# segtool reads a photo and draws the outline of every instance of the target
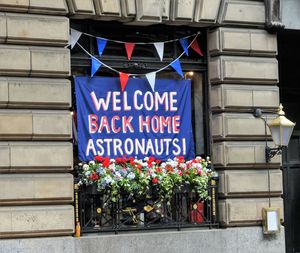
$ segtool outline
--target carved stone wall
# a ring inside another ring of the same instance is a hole
[[[266,165],[265,154],[265,139],[269,140],[268,145],[272,146],[269,130],[265,135],[266,130],[263,120],[255,118],[252,113],[254,108],[260,108],[264,110],[271,111],[277,108],[279,103],[279,91],[276,85],[278,81],[278,63],[276,59],[277,49],[276,34],[270,34],[263,30],[247,28],[220,27],[209,32],[208,39],[208,48],[210,56],[209,63],[209,76],[211,87],[211,108],[213,112],[211,126],[213,141],[213,164],[220,174],[219,190],[220,196],[219,207],[220,221],[223,226],[240,226],[261,224],[261,207],[268,207],[268,197],[271,197],[271,207],[279,207],[283,218],[282,181],[282,174],[280,170],[281,156],[276,156]],[[228,8],[223,15],[223,23],[229,22],[233,24],[237,21],[231,16],[236,13],[235,8],[240,8],[241,13],[247,9],[248,3],[251,9],[255,9],[264,3],[256,3],[252,1],[224,1]],[[261,22],[264,20],[254,16],[245,16],[245,22],[251,19]],[[269,114],[263,114],[269,121],[275,115]],[[270,183],[268,181],[268,168],[269,170]],[[255,15],[260,15],[258,9]],[[240,26],[241,22],[235,25]]]
[[[62,0],[17,0],[2,0],[0,5],[0,19],[0,135],[0,238],[61,235],[71,235],[74,231],[73,190],[73,176],[69,172],[73,169],[72,124],[70,111],[71,103],[71,85],[68,79],[70,75],[70,50],[64,47],[68,44],[69,36],[69,18],[61,16],[68,13],[66,2]]]
[[[279,100],[278,80],[277,45],[276,35],[267,33],[264,29],[265,23],[265,6],[263,1],[232,0],[134,0],[0,0],[0,162],[0,237],[70,235],[74,230],[73,196],[72,185],[73,177],[69,173],[73,167],[73,153],[71,139],[71,119],[69,110],[71,106],[70,63],[70,50],[65,48],[69,39],[69,18],[76,19],[114,20],[130,24],[143,25],[155,24],[184,25],[209,28],[208,41],[210,93],[211,107],[213,114],[211,122],[213,141],[213,162],[220,175],[220,198],[219,206],[220,220],[223,226],[240,226],[261,224],[261,208],[268,205],[269,188],[272,206],[282,208],[282,189],[280,165],[280,157],[275,157],[269,165],[272,185],[268,185],[268,172],[264,157],[264,125],[252,116],[253,108],[259,107],[263,109],[272,110],[278,106]]]

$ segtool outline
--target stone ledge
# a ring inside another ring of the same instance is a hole
[[[219,114],[214,114],[212,117],[212,134],[214,141],[231,140],[263,140],[263,141],[267,138],[272,141],[271,136],[269,129],[261,118],[255,118],[252,113],[244,114],[246,113],[221,113]],[[273,119],[277,115],[271,114],[264,114],[264,117],[269,121]],[[267,135],[265,134],[267,130]]]
[[[69,19],[65,17],[58,17],[43,15],[17,14],[9,13],[5,13],[6,21],[6,26],[7,28],[5,41],[8,43],[15,44],[43,45],[50,45],[64,46],[68,44],[69,36]]]
[[[40,233],[49,235],[53,234],[54,235],[58,233],[61,234],[69,234],[71,235],[74,231],[74,211],[73,206],[69,205],[50,205],[46,206],[28,206],[0,207],[0,217],[1,221],[0,232],[0,238],[4,238],[18,236],[23,235],[25,238],[27,234],[32,235],[39,235]]]
[[[82,18],[86,17],[89,18],[93,18],[91,17],[95,16],[95,11],[94,7],[93,0],[67,0],[68,5],[69,7],[69,11],[73,18],[74,15],[78,16],[78,15]]]
[[[278,71],[278,63],[275,58],[255,57],[228,56],[220,56],[218,57],[212,57],[209,63],[209,77],[212,84],[228,83],[249,84],[271,84],[273,85],[279,82]]]
[[[208,45],[209,51],[211,55],[226,55],[224,54],[233,55],[242,55],[249,56],[247,55],[258,56],[277,56],[277,38],[275,34],[271,34],[264,30],[254,29],[247,29],[227,28],[223,27],[212,31],[208,32]]]
[[[96,13],[97,14],[96,18],[98,19],[105,20],[116,20],[121,18],[122,14],[120,1],[118,0],[112,0],[108,1],[104,0],[94,0],[94,4]]]
[[[196,0],[185,1],[173,0],[175,1],[171,1],[170,20],[180,25],[188,23],[195,21],[194,20],[195,7],[198,6],[200,9],[200,5],[196,5]]]
[[[72,122],[71,115],[69,111],[44,111],[37,110],[33,111],[27,110],[0,110],[0,138],[3,140],[70,140],[72,137]]]
[[[224,142],[213,143],[213,156],[212,160],[215,168],[249,168],[247,169],[256,168],[260,168],[265,169],[267,166],[265,158],[265,149],[266,143],[263,141],[230,141]],[[281,156],[277,155],[271,159],[271,162],[267,164],[271,168],[279,168],[281,161]],[[272,147],[273,146],[271,142],[267,144]]]
[[[66,79],[57,79],[35,78],[22,78],[6,77],[8,78],[2,77],[4,78],[0,78],[0,108],[34,108],[57,109],[69,109],[71,106],[71,82]]]
[[[218,23],[223,24],[221,25],[228,24],[232,24],[242,26],[242,25],[251,26],[258,26],[263,27],[265,23],[265,7],[264,2],[260,1],[230,0],[223,1],[220,9]]]
[[[195,14],[195,22],[204,23],[208,23],[212,24],[216,23],[218,17],[219,7],[220,9],[221,0],[204,0],[200,1],[196,1]]]
[[[68,8],[66,4],[65,0],[50,0],[52,1],[46,0],[1,0],[0,3],[0,9],[1,11],[10,12],[18,12],[39,13],[57,15],[66,15],[68,12]]]
[[[62,48],[48,47],[35,47],[4,45],[0,45],[0,76],[30,76],[53,77],[66,77],[70,75],[70,53],[69,49]]]
[[[0,173],[23,172],[56,172],[71,171],[73,167],[73,148],[72,143],[64,142],[19,142],[0,142]]]
[[[227,111],[236,111],[253,112],[253,108],[258,108],[274,110],[278,107],[279,103],[279,88],[276,86],[254,85],[239,85],[223,84],[221,85],[213,85],[211,88],[211,107],[214,112]]]
[[[0,240],[1,253],[30,252],[36,252],[37,248],[39,252],[48,253],[93,253],[101,251],[108,253],[114,253],[122,251],[122,253],[140,252],[149,253],[157,252],[162,253],[193,253],[197,252],[216,253],[281,253],[285,252],[285,248],[284,227],[281,227],[281,232],[277,235],[266,238],[263,235],[261,227],[242,227],[238,228],[216,229],[173,231],[159,231],[143,233],[127,233],[115,235],[96,235],[84,236],[80,238],[66,237],[61,237],[7,240]]]
[[[64,173],[62,174],[2,174],[0,178],[0,182],[1,186],[0,191],[0,206],[7,205],[16,205],[49,204],[56,204],[69,203],[73,202],[73,176],[70,174]]]
[[[262,208],[266,208],[269,207],[269,198],[240,198],[236,199],[227,199],[219,200],[218,204],[219,208],[219,216],[221,224],[225,226],[243,226],[256,225],[261,224],[262,218]],[[280,216],[283,221],[283,199],[278,197],[279,198],[270,198],[271,203],[271,207],[280,208]]]
[[[122,22],[127,22],[131,25],[138,25],[143,26],[147,25],[163,23],[171,25],[186,25],[200,27],[206,27],[217,22],[219,12],[222,0],[150,0],[122,0],[121,3],[116,0],[107,1],[101,0],[67,0],[69,6],[69,10],[72,18],[84,18],[106,20],[116,20]]]
[[[266,197],[270,195],[274,197],[275,196],[281,196],[282,192],[282,172],[278,169],[269,171],[270,175],[270,190],[269,192],[268,179],[268,170],[248,170],[232,170],[218,171],[219,177],[219,183],[218,187],[219,193],[221,197],[255,197],[262,196]]]

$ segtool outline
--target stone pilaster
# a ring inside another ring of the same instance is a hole
[[[267,140],[269,146],[272,146],[270,134],[263,121],[252,116],[254,108],[261,108],[266,112],[263,116],[270,120],[275,116],[271,113],[279,106],[279,91],[276,85],[278,81],[278,64],[276,59],[277,49],[276,35],[268,33],[264,30],[250,28],[254,26],[262,28],[265,21],[263,3],[256,1],[229,1],[223,1],[219,21],[223,27],[210,30],[208,34],[209,68],[209,76],[211,88],[211,109],[213,113],[211,125],[213,141],[213,162],[220,175],[219,188],[220,197],[219,206],[220,221],[223,226],[240,226],[261,224],[261,208],[270,206],[277,207],[283,212],[282,187],[282,174],[280,170],[281,156],[274,157],[270,163],[266,164],[264,152]]]
[[[72,124],[70,111],[71,103],[71,85],[68,79],[70,75],[70,50],[64,47],[68,44],[69,36],[69,18],[62,16],[68,13],[65,0],[42,1],[28,0],[15,1],[9,0],[3,0],[0,4],[1,13],[0,18],[0,141],[0,180],[1,184],[0,195],[0,238],[61,235],[71,235],[74,230],[73,191],[73,177],[69,172],[73,169]]]

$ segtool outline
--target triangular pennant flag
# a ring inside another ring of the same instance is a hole
[[[125,46],[128,60],[132,59],[131,58],[132,53],[135,46],[135,43],[133,43],[125,42]]]
[[[187,38],[183,38],[179,40],[181,45],[184,50],[185,53],[188,57],[188,39]]]
[[[203,54],[200,48],[196,39],[191,43],[191,48],[201,56],[203,56]]]
[[[92,57],[91,60],[91,77],[95,76],[94,75],[100,67],[102,65],[101,62],[100,62],[96,59]]]
[[[145,75],[151,87],[153,92],[154,92],[155,85],[156,73],[157,72],[151,72],[149,73],[148,73]]]
[[[163,60],[164,48],[164,42],[156,42],[158,43],[154,43],[154,45],[156,49],[158,54],[161,61]]]
[[[76,43],[79,39],[82,34],[82,33],[76,30],[71,28],[70,31],[71,32],[70,36],[70,40],[71,50],[75,45]]]
[[[173,69],[177,71],[176,72],[183,78],[184,77],[180,63],[179,59],[177,59],[170,64]]]
[[[123,92],[125,88],[129,78],[129,75],[125,73],[121,72],[119,72],[121,87],[122,92]]]
[[[106,39],[98,38],[97,37],[97,42],[98,52],[99,56],[103,56],[102,55],[107,43],[107,40]]]

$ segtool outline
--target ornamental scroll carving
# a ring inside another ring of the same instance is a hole
[[[266,26],[269,31],[274,31],[285,28],[284,27],[284,25],[282,22],[281,17],[282,19],[281,12],[281,0],[265,0],[266,14]]]

